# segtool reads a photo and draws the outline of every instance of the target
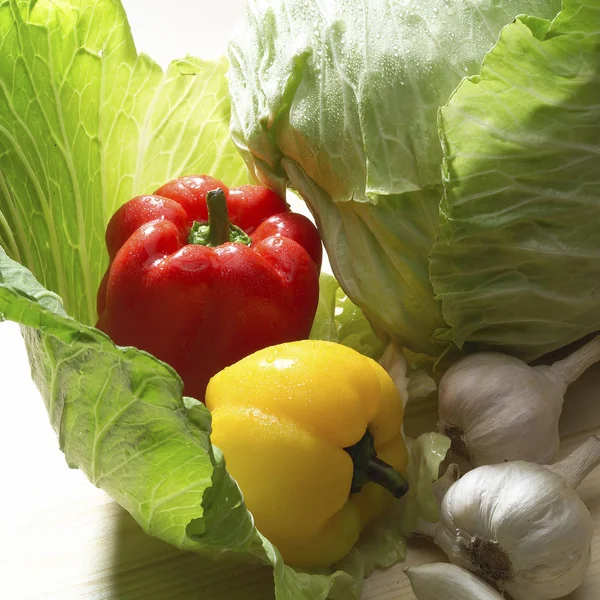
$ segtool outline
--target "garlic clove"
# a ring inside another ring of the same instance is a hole
[[[504,598],[494,588],[480,579],[472,573],[458,566],[446,563],[433,563],[416,567],[410,567],[405,571],[417,600],[501,600]]]

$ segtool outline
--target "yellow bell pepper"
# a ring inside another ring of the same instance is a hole
[[[403,404],[393,381],[378,363],[343,345],[322,341],[303,340],[269,347],[247,357],[218,373],[209,381],[205,402],[212,415],[212,442],[222,450],[229,471],[239,484],[259,531],[275,544],[288,564],[304,567],[325,566],[343,558],[356,542],[362,529],[393,500],[407,491],[406,479],[400,474],[407,466],[407,449],[401,432]]]

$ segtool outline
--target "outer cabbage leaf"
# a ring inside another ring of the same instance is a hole
[[[202,170],[233,184],[246,181],[246,169],[228,135],[230,109],[226,77],[227,61],[207,62],[192,57],[172,63],[166,74],[147,56],[137,54],[123,8],[117,0],[63,0],[0,0],[0,223],[0,243],[12,257],[31,269],[45,286],[61,295],[69,314],[88,324],[96,322],[95,294],[108,259],[104,247],[104,229],[109,218],[119,205],[135,195],[151,192],[170,178]]]
[[[148,533],[183,549],[198,549],[199,545],[185,533],[189,522],[197,529],[206,517],[203,508],[205,490],[218,481],[221,488],[230,493],[234,506],[241,505],[241,496],[232,480],[222,482],[225,475],[221,453],[212,449],[209,439],[210,418],[204,406],[194,401],[183,402],[181,380],[171,368],[148,354],[132,347],[116,347],[106,335],[67,316],[58,297],[42,287],[28,270],[10,259],[0,248],[0,310],[3,319],[10,319],[22,325],[32,369],[32,376],[46,404],[51,424],[59,436],[59,443],[70,466],[80,468],[94,484],[102,488],[130,512]],[[245,550],[250,547],[254,530],[250,513],[238,511],[225,527],[205,527],[204,544],[234,550]]]
[[[486,58],[480,75],[464,81],[441,112],[440,123],[445,150],[445,189],[439,238],[431,257],[431,270],[435,291],[441,297],[444,317],[451,329],[444,334],[459,346],[469,342],[506,351],[529,361],[600,329],[600,64],[600,4],[591,0],[565,0],[563,10],[553,22],[523,17],[504,29],[499,42]]]
[[[300,192],[316,217],[335,275],[346,293],[363,311],[373,326],[389,335],[395,342],[412,350],[437,355],[445,345],[432,339],[437,329],[445,327],[439,302],[435,300],[428,270],[428,257],[437,233],[442,185],[441,168],[442,150],[437,131],[437,112],[464,76],[478,73],[485,54],[492,48],[502,27],[524,12],[552,18],[560,8],[559,0],[418,0],[367,0],[363,2],[335,2],[331,0],[251,0],[248,5],[246,29],[230,47],[233,138],[256,176],[276,189],[289,186]]]

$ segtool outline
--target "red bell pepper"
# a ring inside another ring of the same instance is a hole
[[[203,400],[206,386],[212,375],[257,350],[271,345],[308,337],[318,302],[318,279],[321,263],[321,242],[315,227],[305,216],[291,212],[283,199],[268,189],[257,186],[243,186],[229,190],[222,182],[207,176],[188,176],[167,183],[153,194],[134,198],[117,210],[107,226],[106,241],[110,262],[98,293],[97,304],[99,318],[97,327],[105,332],[119,345],[132,345],[149,352],[173,367],[184,381],[184,394]]]

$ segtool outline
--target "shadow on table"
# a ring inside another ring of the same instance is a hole
[[[272,569],[258,565],[250,565],[234,559],[213,560],[193,553],[180,551],[156,538],[146,535],[129,514],[115,503],[114,508],[115,529],[114,550],[110,573],[107,573],[103,587],[109,595],[100,600],[270,600],[274,598]]]

